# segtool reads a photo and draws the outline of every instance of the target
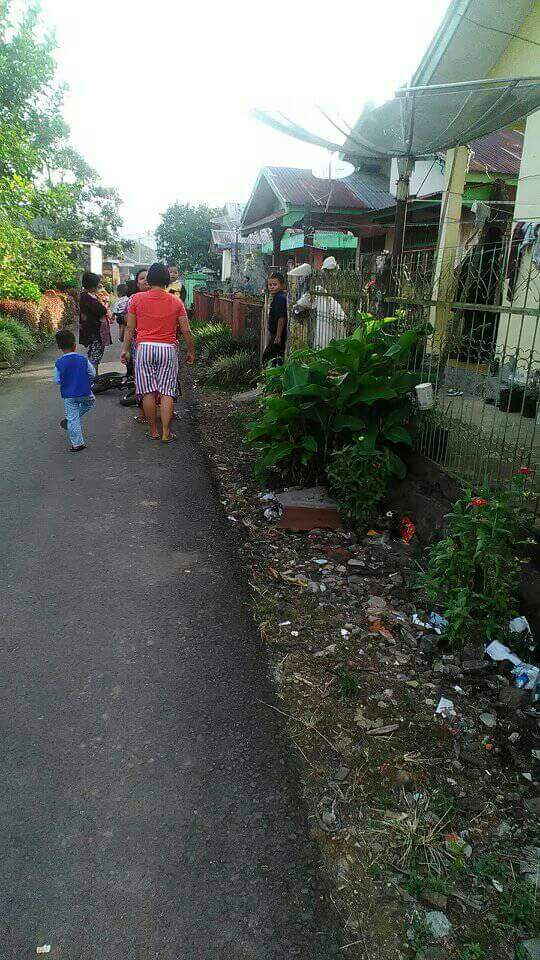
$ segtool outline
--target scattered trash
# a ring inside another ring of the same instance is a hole
[[[492,879],[492,884],[495,889],[500,893],[504,893],[503,892],[504,889],[502,884],[497,880],[496,879]]]
[[[436,612],[431,612],[426,620],[422,620],[417,613],[413,614],[412,619],[413,624],[427,630],[433,631],[439,635],[443,633],[449,625],[448,620]]]
[[[409,517],[405,515],[402,519],[400,523],[399,529],[402,540],[407,544],[409,544],[415,533],[415,525]]]
[[[272,493],[261,493],[258,495],[258,499],[263,502],[268,502],[275,501],[275,495]]]
[[[436,709],[435,713],[444,717],[447,719],[451,719],[457,716],[453,701],[444,697],[441,697]]]
[[[479,719],[486,727],[491,728],[495,727],[497,723],[497,719],[494,714],[486,713],[481,713]]]
[[[518,667],[517,665],[512,672],[516,678],[516,684],[519,689],[533,691],[537,684],[540,673],[540,668],[534,666],[529,664],[520,663]]]
[[[509,648],[494,639],[485,649],[486,654],[493,660],[497,662],[507,660],[517,666],[521,664],[520,658],[511,652]]]
[[[264,512],[264,516],[267,521],[271,522],[278,521],[281,516],[281,511],[275,507],[269,507]]]
[[[528,621],[525,616],[521,616],[513,619],[509,622],[508,627],[509,632],[518,634],[525,633],[532,635],[532,633]]]
[[[36,948],[36,954],[49,954],[51,951],[51,945],[49,944],[45,944]]]
[[[439,911],[431,911],[425,915],[425,922],[433,937],[437,939],[442,939],[448,936],[452,929],[452,925],[446,915]]]

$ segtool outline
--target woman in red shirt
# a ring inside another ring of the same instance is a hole
[[[168,269],[162,263],[155,263],[150,268],[147,275],[148,291],[136,294],[131,298],[127,318],[127,325],[121,357],[122,361],[126,362],[135,329],[137,336],[137,350],[135,364],[135,377],[136,393],[143,398],[143,409],[150,428],[149,438],[158,439],[156,400],[159,396],[162,429],[161,440],[167,444],[176,438],[169,430],[173,413],[178,371],[178,332],[182,335],[187,347],[187,363],[194,363],[194,345],[186,310],[181,300],[166,292],[170,277]]]

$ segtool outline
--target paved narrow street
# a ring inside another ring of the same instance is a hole
[[[290,766],[279,716],[257,701],[272,702],[260,641],[246,611],[244,588],[226,526],[189,418],[179,425],[177,444],[152,445],[113,392],[97,397],[96,410],[85,420],[88,450],[71,456],[58,423],[64,412],[50,376],[57,350],[50,349],[0,386],[2,626],[0,777],[0,847],[1,865],[0,956],[5,960],[35,957],[37,946],[50,943],[53,960],[271,960],[326,960],[338,952],[316,881],[315,853],[307,838],[306,817]]]

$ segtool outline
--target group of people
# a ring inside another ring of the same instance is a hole
[[[175,400],[179,392],[179,338],[183,337],[186,347],[186,361],[194,363],[195,350],[187,313],[182,297],[186,293],[180,282],[177,266],[155,263],[147,270],[140,270],[135,279],[121,290],[112,312],[99,275],[89,272],[83,274],[80,301],[79,341],[87,350],[87,358],[77,353],[75,336],[70,330],[60,330],[55,338],[62,355],[56,362],[54,376],[65,404],[66,415],[60,425],[68,431],[71,452],[85,450],[80,418],[93,407],[92,381],[99,375],[99,368],[106,346],[112,342],[110,327],[116,317],[122,344],[121,360],[134,375],[136,395],[143,411],[136,419],[148,426],[147,439],[169,443],[176,439],[171,430]]]

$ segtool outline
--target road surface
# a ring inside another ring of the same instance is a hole
[[[278,715],[256,701],[272,702],[260,641],[248,615],[242,576],[189,417],[179,426],[177,443],[166,446],[149,442],[113,392],[100,396],[86,422],[88,450],[75,455],[68,453],[66,434],[58,428],[63,409],[50,378],[56,351],[51,349],[0,385],[2,624],[0,779],[0,849],[1,863],[0,956],[5,960],[33,958],[39,945],[51,944],[50,960],[327,960],[340,952],[319,882],[306,819]]]

